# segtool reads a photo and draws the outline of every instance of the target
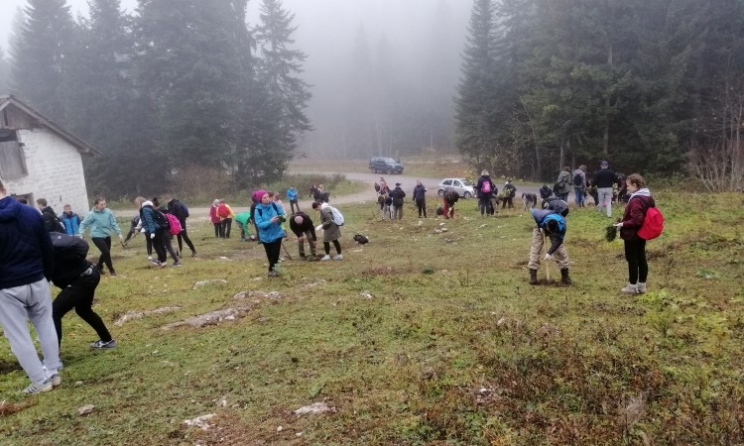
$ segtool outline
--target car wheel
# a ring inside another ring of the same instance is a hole
[[[441,197],[445,196],[444,195],[444,190],[440,189],[438,192],[438,196]]]
[[[468,199],[472,198],[472,196],[469,192],[465,192],[464,194],[464,198]]]

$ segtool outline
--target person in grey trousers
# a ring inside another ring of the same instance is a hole
[[[49,391],[62,384],[58,371],[62,366],[59,355],[59,346],[53,319],[49,283],[54,271],[54,250],[50,236],[38,211],[17,201],[7,195],[4,185],[0,181],[0,323],[13,353],[32,382],[23,392],[27,394],[34,394]],[[43,363],[39,358],[28,327],[28,319],[35,327],[44,357]]]

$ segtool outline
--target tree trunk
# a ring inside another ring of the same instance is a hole
[[[559,158],[559,162],[558,171],[560,172],[563,170],[565,154],[565,139],[562,139],[561,142],[560,147]]]
[[[605,107],[606,105],[605,113],[606,113],[604,133],[603,140],[603,154],[606,159],[609,155],[609,135],[610,117],[609,113],[610,111],[611,99],[609,94],[607,94],[606,102]],[[610,43],[608,54],[608,64],[611,68],[613,65],[613,47]]]

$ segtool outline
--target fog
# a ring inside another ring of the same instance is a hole
[[[312,98],[309,102],[307,112],[315,129],[301,137],[298,154],[331,156],[340,152],[349,157],[368,156],[374,154],[397,155],[419,151],[431,146],[441,149],[452,149],[452,101],[458,80],[461,52],[472,2],[461,0],[284,0],[283,7],[295,14],[295,46],[307,55],[302,78],[311,85]],[[18,7],[26,4],[25,0],[3,0],[0,4],[0,43],[6,51],[12,21]],[[73,17],[87,15],[87,0],[69,0]],[[250,28],[257,23],[260,1],[250,0],[247,22]],[[122,0],[122,8],[130,13],[136,10],[137,0]]]

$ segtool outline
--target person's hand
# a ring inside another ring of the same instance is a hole
[[[619,229],[623,227],[623,223],[621,222],[613,224],[613,226]]]
[[[273,216],[275,217],[272,217],[270,221],[273,223],[277,223],[279,221],[279,217],[277,216]]]
[[[151,233],[150,235],[150,239],[154,239],[155,237],[155,233]]]
[[[545,262],[546,261],[552,260],[553,256],[551,254],[547,254],[547,252],[544,258]]]
[[[323,229],[323,225],[319,225],[314,229],[317,231],[321,231]]]

